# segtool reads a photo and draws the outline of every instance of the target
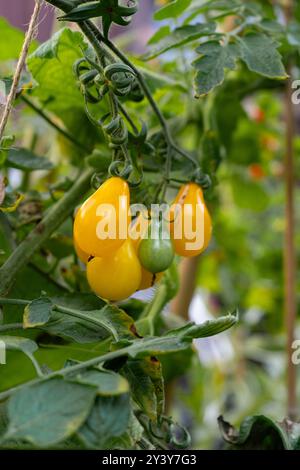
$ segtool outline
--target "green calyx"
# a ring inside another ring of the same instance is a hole
[[[59,20],[64,21],[82,22],[92,18],[102,17],[102,25],[104,36],[107,37],[112,23],[114,23],[123,26],[127,26],[130,22],[132,16],[138,11],[138,5],[136,1],[132,1],[132,6],[125,6],[119,5],[119,0],[97,0],[99,1],[94,1],[77,6],[65,15],[60,17]]]

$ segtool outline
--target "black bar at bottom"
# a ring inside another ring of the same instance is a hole
[[[43,450],[39,451],[7,450],[0,450],[0,456],[1,468],[4,468],[3,464],[7,464],[18,463],[23,465],[27,461],[31,468],[36,463],[40,467],[44,462],[48,465],[59,463],[69,465],[74,462],[77,465],[82,465],[86,468],[91,465],[90,470],[99,466],[105,468],[112,466],[136,469],[147,465],[149,469],[152,466],[158,466],[167,467],[171,465],[191,466],[191,467],[205,464],[212,465],[220,463],[222,466],[227,463],[230,465],[235,464],[244,465],[247,460],[247,465],[257,463],[261,466],[265,464],[269,466],[275,453],[276,465],[281,464],[286,466],[294,463],[299,465],[299,451],[222,451],[224,450],[212,451],[197,450],[191,451],[117,451],[97,451]]]

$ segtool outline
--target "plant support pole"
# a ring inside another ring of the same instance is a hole
[[[297,398],[296,365],[292,363],[293,343],[295,339],[296,315],[296,292],[295,288],[296,268],[296,253],[294,236],[295,232],[294,207],[294,148],[295,126],[295,119],[292,98],[292,64],[289,63],[288,70],[289,78],[286,84],[285,95],[286,144],[284,165],[285,167],[285,193],[286,197],[285,218],[286,222],[284,248],[284,281],[285,299],[284,304],[287,339],[287,413],[289,418],[294,420],[298,419]],[[285,13],[287,24],[293,17],[293,1],[287,1]]]
[[[26,59],[30,45],[35,33],[35,30],[41,8],[41,4],[40,0],[36,0],[34,10],[30,20],[29,26],[25,38],[19,60],[18,61],[11,88],[9,93],[1,120],[0,125],[0,141],[3,136],[5,129],[13,104],[16,94],[21,75]]]
[[[288,393],[288,416],[292,419],[296,418],[297,409],[296,388],[296,367],[292,361],[292,355],[293,351],[292,346],[295,339],[296,313],[296,304],[295,281],[296,272],[295,268],[296,264],[296,254],[294,236],[295,229],[294,212],[294,166],[293,157],[294,152],[293,148],[294,136],[294,117],[292,99],[292,80],[289,79],[286,87],[285,100],[286,134],[285,169],[285,182],[286,204],[285,212],[286,216],[285,241],[284,244],[284,275],[285,297],[285,317],[287,336],[287,351],[288,365],[287,369]]]
[[[68,217],[79,202],[82,196],[87,192],[90,187],[90,180],[94,172],[94,169],[88,169],[83,172],[80,178],[76,181],[68,192],[55,204],[49,210],[44,217],[30,233],[24,241],[23,240],[0,269],[0,296],[5,296],[9,290],[13,283],[19,270],[26,266],[33,254],[65,220]]]

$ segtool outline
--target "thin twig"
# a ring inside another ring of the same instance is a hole
[[[41,7],[41,2],[38,0],[36,0],[34,10],[30,20],[28,30],[25,36],[24,42],[22,48],[21,54],[18,61],[12,84],[6,103],[2,117],[0,125],[0,141],[3,136],[5,128],[7,124],[13,105],[21,75],[26,59],[31,42],[34,36],[36,30],[36,26],[38,19]]]

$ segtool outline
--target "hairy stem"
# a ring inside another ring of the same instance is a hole
[[[71,213],[82,197],[88,190],[90,186],[90,180],[93,173],[93,169],[87,169],[71,188],[57,203],[52,206],[41,221],[11,255],[0,269],[0,296],[6,295],[13,283],[19,270],[28,264],[34,252],[42,246],[42,245],[63,222]]]

